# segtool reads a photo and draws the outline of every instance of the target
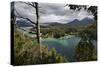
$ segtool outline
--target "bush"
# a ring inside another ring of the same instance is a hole
[[[75,53],[75,57],[76,61],[90,61],[98,59],[96,57],[95,51],[95,48],[91,42],[89,41],[90,42],[82,40],[81,40],[76,48]]]
[[[55,38],[59,38],[65,35],[65,34],[64,30],[59,29],[55,29],[53,33],[53,37]]]
[[[21,33],[16,30],[14,34],[14,53],[15,51],[14,56],[14,65],[24,65],[39,64],[52,63],[56,63],[56,62],[60,63],[61,62],[65,62],[66,59],[62,57],[62,56],[58,54],[54,48],[53,49],[49,51],[47,46],[41,45],[41,46],[37,44],[37,42],[36,41],[31,39],[28,37],[27,37]]]

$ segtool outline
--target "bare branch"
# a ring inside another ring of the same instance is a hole
[[[31,2],[23,2],[26,4],[31,6],[32,7],[36,8],[35,4],[33,3],[35,2],[29,3]]]
[[[16,12],[19,16],[19,18],[22,18],[27,20],[31,22],[31,23],[36,25],[36,23],[32,21],[28,18],[26,18],[22,16],[18,13],[16,9],[15,10]]]
[[[36,25],[36,23],[32,21],[28,18],[26,18],[27,20],[31,22],[31,23]]]

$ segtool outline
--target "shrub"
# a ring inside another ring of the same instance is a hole
[[[60,62],[58,63],[63,62],[65,62],[66,59],[62,57],[62,56],[58,54],[54,48],[53,49],[49,51],[47,46],[41,45],[41,46],[37,44],[37,42],[36,41],[31,39],[28,37],[27,37],[21,33],[16,30],[14,34],[14,53],[15,51],[14,56],[14,64],[17,65],[23,65],[38,64],[53,63]]]

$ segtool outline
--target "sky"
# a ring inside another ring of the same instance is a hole
[[[68,9],[70,8],[68,6],[64,6],[67,4],[63,4],[49,3],[39,3],[39,22],[42,23],[50,23],[54,22],[63,23],[67,23],[72,21],[76,19],[81,20],[87,17],[93,19],[93,17],[92,13],[87,12],[86,10],[82,9],[80,11]],[[36,21],[36,17],[35,10],[34,8],[24,3],[18,2],[15,3],[15,8],[20,15],[21,16],[26,17],[24,18],[28,18],[35,22]],[[16,12],[14,13],[18,16],[19,16]],[[17,20],[20,20],[18,17]]]

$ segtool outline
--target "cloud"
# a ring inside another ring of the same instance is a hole
[[[32,21],[36,21],[35,9],[32,7],[31,7],[28,5],[24,3],[20,2],[15,2],[15,9],[16,9],[18,13],[18,15],[15,10],[15,13],[18,17],[19,15],[23,17],[31,19]]]
[[[40,19],[41,23],[50,22],[48,23],[53,22],[62,22],[60,21],[68,18],[65,16],[64,16],[60,15],[62,16],[58,15],[51,14],[49,15],[40,17]]]
[[[40,20],[39,19],[40,23],[44,23],[48,22],[48,23],[52,22],[67,23],[74,20],[75,19],[81,20],[87,17],[89,18],[93,18],[93,15],[92,14],[87,12],[88,11],[81,9],[83,10],[78,11],[70,10],[68,6],[65,7],[65,4],[61,4],[51,3],[39,3],[39,8],[40,6],[39,10]],[[33,7],[29,6],[28,5],[23,3],[17,2],[15,6],[17,10],[20,14],[21,15],[25,17],[27,17],[31,19],[32,21],[36,21],[35,9]]]
[[[87,12],[88,11],[82,10],[78,13],[78,15],[77,16],[79,20],[81,20],[85,18],[85,17],[92,18],[93,18],[93,15],[92,14]]]

